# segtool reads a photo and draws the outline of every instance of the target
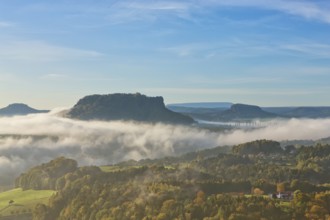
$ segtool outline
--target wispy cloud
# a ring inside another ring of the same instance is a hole
[[[42,76],[41,74],[40,79],[44,80],[55,81],[63,81],[61,80],[70,81],[76,81],[74,82],[81,81],[95,82],[97,81],[101,82],[110,81],[121,81],[125,79],[121,78],[116,78],[108,76],[109,77],[103,77],[92,75],[94,76],[85,76],[73,77],[73,76],[69,74],[64,74],[51,73],[43,75]]]
[[[330,23],[330,4],[322,4],[316,1],[308,1],[304,0],[300,1],[276,0],[233,0],[229,1],[225,0],[209,0],[207,1],[203,1],[203,4],[210,6],[213,5],[219,6],[240,7],[252,7],[265,9],[279,11],[284,13],[302,17],[309,19],[318,20],[323,22]]]
[[[191,57],[195,56],[200,58],[211,59],[223,59],[257,57],[271,56],[278,55],[289,57],[303,57],[308,59],[319,58],[325,58],[330,59],[330,44],[298,39],[292,39],[288,42],[281,40],[275,39],[270,44],[268,36],[257,36],[257,40],[250,37],[243,39],[237,38],[228,40],[224,40],[220,42],[198,42],[187,44],[175,45],[159,49],[159,51],[173,54],[179,57]],[[294,41],[296,43],[290,43]]]
[[[160,10],[173,11],[177,11],[188,10],[191,6],[188,2],[176,1],[154,1],[146,3],[144,2],[132,2],[132,0],[129,4],[125,4],[126,7],[131,8],[139,9],[144,10]]]
[[[310,20],[315,20],[327,23],[330,23],[330,4],[326,2],[307,0],[301,0],[297,1],[293,0],[211,0],[187,0],[183,1],[177,0],[168,1],[164,0],[147,0],[143,1],[129,0],[125,0],[117,1],[115,0],[110,2],[108,1],[96,3],[92,1],[85,1],[79,5],[66,2],[66,4],[42,3],[28,5],[21,10],[30,12],[61,11],[74,16],[97,14],[105,17],[110,23],[115,24],[145,20],[150,21],[154,21],[158,19],[170,19],[171,17],[180,18],[193,21],[200,20],[204,20],[203,16],[193,16],[197,14],[213,13],[211,11],[225,7],[245,7],[276,11],[291,15],[301,17]],[[247,22],[250,24],[269,22],[263,19],[259,20]]]
[[[5,44],[0,45],[0,58],[3,60],[10,60],[33,61],[58,61],[62,60],[83,59],[93,59],[98,58],[103,56],[103,54],[96,51],[86,50],[60,46],[50,44],[46,42],[38,41],[15,41],[13,42],[8,42]]]
[[[173,18],[190,19],[189,15],[192,5],[187,1],[149,1],[145,2],[135,1],[121,1],[118,3],[113,5],[109,10],[106,17],[108,21],[114,24],[118,24],[130,22],[141,21],[156,21],[159,19],[168,19]]]
[[[329,75],[330,71],[330,67],[319,66],[311,65],[302,65],[288,64],[286,65],[276,66],[272,66],[271,68],[268,66],[259,66],[248,68],[250,69],[246,71],[246,73],[251,74],[264,74],[265,77],[272,76],[276,75],[274,76],[282,77],[283,81],[289,82],[293,80],[298,83],[303,81],[307,79],[310,84],[311,82],[311,77],[317,81],[319,81],[320,77]]]
[[[4,21],[0,21],[0,28],[2,28],[13,27],[14,25],[14,23]]]
[[[199,84],[218,85],[227,85],[225,86],[232,85],[253,84],[260,84],[260,83],[264,84],[268,83],[272,84],[277,83],[281,83],[285,81],[285,78],[279,77],[273,77],[263,76],[261,72],[258,72],[258,77],[255,73],[253,76],[248,76],[240,77],[236,76],[230,77],[221,77],[221,79],[211,79],[208,77],[200,75],[198,76],[189,76],[189,77],[186,81],[192,84]],[[230,74],[225,74],[228,75]]]
[[[68,79],[69,77],[68,75],[62,74],[48,74],[44,75],[40,77],[41,79],[50,80],[59,80]]]
[[[135,15],[139,14],[140,15],[144,14],[144,18],[147,18],[147,14],[152,14],[152,17],[162,16],[162,13],[170,13],[182,18],[193,19],[192,14],[202,12],[210,9],[214,9],[224,7],[251,7],[282,12],[288,14],[305,18],[305,19],[316,20],[327,23],[330,23],[330,4],[323,4],[319,2],[303,0],[301,1],[275,0],[230,0],[232,1],[224,0],[205,0],[169,1],[160,0],[160,1],[147,1],[142,2],[130,1],[123,1],[119,4],[115,6],[131,12],[134,11]],[[263,22],[266,20],[262,20],[258,22]]]
[[[238,95],[243,96],[259,95],[262,94],[266,96],[274,96],[272,95],[281,96],[297,96],[312,95],[323,94],[329,92],[329,88],[319,88],[310,90],[306,88],[299,89],[293,88],[269,88],[266,90],[263,88],[246,88],[242,87],[220,88],[222,89],[216,88],[185,88],[170,87],[166,88],[151,88],[143,89],[143,92],[149,92],[161,94],[187,95],[229,95],[234,96]]]
[[[211,51],[217,48],[216,47],[214,44],[208,43],[190,43],[192,44],[188,44],[173,46],[171,47],[161,48],[160,51],[163,51],[171,53],[181,57],[185,57],[197,54],[211,54],[210,49]],[[215,55],[214,52],[213,55]]]
[[[330,58],[330,45],[328,44],[324,44],[312,42],[308,43],[292,44],[285,44],[280,46],[281,49],[288,50],[294,52],[298,54],[310,55],[314,56]]]
[[[285,1],[281,0],[278,4],[273,3],[272,8],[277,9],[294,15],[301,16],[308,19],[313,19],[322,21],[328,23],[330,23],[330,5],[326,5],[329,7],[322,6],[324,5],[319,5],[314,1],[306,2],[308,1]]]
[[[235,26],[239,26],[256,27],[265,26],[269,26],[269,23],[277,20],[278,18],[279,20],[279,16],[266,16],[268,17],[264,17],[252,19],[243,19],[245,20],[239,19],[239,20],[228,17],[223,18],[224,21],[230,25]]]
[[[159,51],[164,52],[170,53],[180,57],[191,57],[195,56],[201,58],[210,59],[217,58],[224,59],[228,58],[247,57],[251,57],[258,56],[266,54],[269,54],[269,52],[277,52],[274,47],[274,45],[269,45],[269,43],[256,42],[252,42],[248,40],[241,41],[233,40],[219,43],[217,42],[202,42],[192,43],[188,44],[176,45],[169,47],[159,49]]]
[[[315,20],[327,23],[330,23],[330,3],[320,3],[319,1],[305,0],[296,1],[292,0],[203,0],[187,0],[183,1],[177,0],[168,1],[164,0],[148,0],[144,1],[128,0],[115,1],[110,2],[106,1],[97,3],[90,1],[85,1],[79,5],[66,3],[66,4],[43,3],[27,5],[23,10],[31,12],[60,11],[65,12],[65,16],[76,16],[97,15],[98,18],[103,17],[109,24],[120,24],[139,21],[156,21],[160,19],[178,19],[188,20],[197,23],[204,20],[206,14],[212,13],[216,10],[226,7],[236,8],[237,7],[245,7],[276,11],[287,14],[304,18],[310,20]],[[246,25],[252,25],[271,22],[274,18],[269,17],[243,22]],[[105,26],[104,19],[99,26],[101,27]]]

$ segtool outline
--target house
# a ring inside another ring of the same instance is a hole
[[[289,200],[292,200],[293,198],[293,193],[288,191],[289,192],[281,192],[270,194],[269,197],[273,199]]]

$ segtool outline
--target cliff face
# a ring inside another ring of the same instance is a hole
[[[192,118],[171,111],[166,108],[162,97],[149,97],[138,93],[134,94],[120,94],[98,95],[87,96],[79,100],[77,104],[67,113],[67,117],[83,120],[130,120],[150,122],[159,122],[181,124],[189,124],[194,122]]]

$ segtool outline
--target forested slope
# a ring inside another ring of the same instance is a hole
[[[38,204],[33,212],[34,219],[135,219],[262,219],[324,219],[330,214],[330,178],[328,174],[330,165],[330,145],[321,145],[297,148],[290,146],[280,148],[278,142],[263,140],[238,145],[233,147],[231,152],[214,155],[207,154],[202,151],[180,157],[152,160],[134,161],[101,167],[76,167],[72,160],[64,158],[59,158],[30,170],[17,179],[17,186],[27,189],[36,187],[54,189],[59,191],[49,199],[49,205]],[[45,177],[31,175],[37,171],[51,177],[47,184],[31,184],[37,180]],[[292,192],[292,198],[286,200],[274,198],[275,192]],[[68,163],[72,169],[67,169],[62,174],[56,169],[59,167],[67,167]]]

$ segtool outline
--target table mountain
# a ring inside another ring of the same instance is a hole
[[[116,93],[118,94],[98,95],[93,95],[87,96],[79,100],[77,104],[67,113],[67,116],[71,118],[83,120],[130,120],[148,122],[159,122],[179,124],[190,124],[194,122],[194,120],[188,116],[183,115],[172,111],[166,108],[162,97],[148,97],[139,93],[133,94],[126,94]]]
[[[219,118],[223,120],[227,120],[244,119],[266,118],[271,118],[278,117],[276,114],[270,113],[263,110],[258,106],[242,104],[235,104],[231,106],[231,108],[220,113]]]
[[[15,104],[11,104],[4,108],[0,109],[0,116],[9,116],[20,115],[24,115],[38,113],[45,113],[49,111],[47,110],[37,110],[28,106],[28,105],[20,103],[13,103]]]

